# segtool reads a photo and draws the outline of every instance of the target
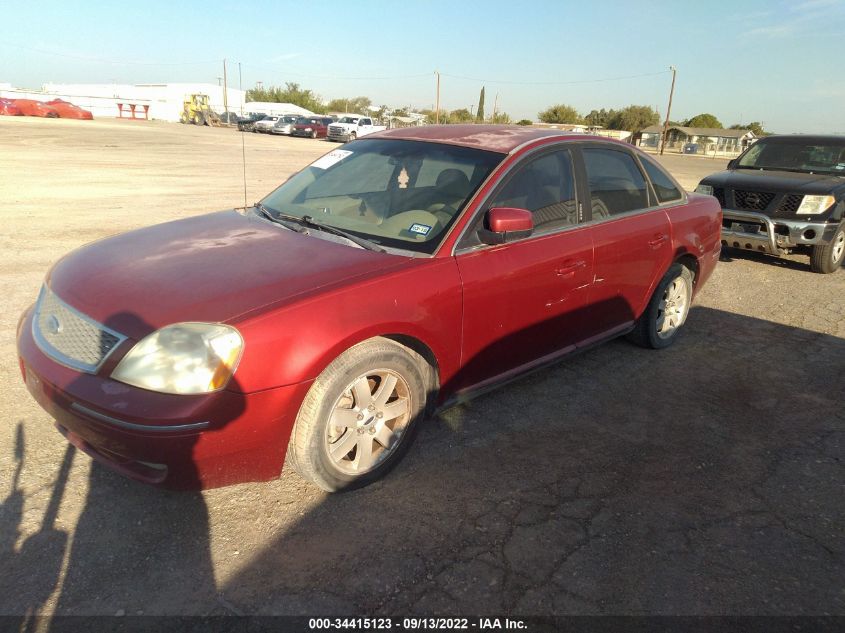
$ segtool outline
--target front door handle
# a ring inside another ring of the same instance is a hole
[[[653,239],[649,241],[649,245],[654,249],[658,248],[668,240],[668,235],[662,234],[657,234]]]
[[[586,261],[580,260],[573,262],[570,260],[566,260],[560,268],[556,269],[557,276],[565,278],[573,276],[576,271],[586,266]]]

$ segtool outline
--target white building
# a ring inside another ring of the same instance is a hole
[[[123,108],[123,116],[128,116],[130,104],[135,106],[136,116],[144,117],[145,111],[148,118],[177,122],[183,109],[183,101],[192,94],[208,94],[211,108],[219,114],[227,110],[238,113],[249,111],[244,106],[245,92],[231,88],[226,91],[224,104],[224,90],[222,86],[205,83],[132,84],[47,84],[43,85],[41,91],[32,91],[13,88],[7,84],[0,84],[0,97],[15,99],[32,99],[46,101],[60,98],[92,112],[95,118],[120,116],[119,103]]]
[[[288,103],[270,102],[246,102],[244,105],[244,113],[258,113],[272,116],[293,115],[307,117],[316,116],[315,113],[296,105]]]

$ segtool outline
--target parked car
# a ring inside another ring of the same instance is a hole
[[[252,131],[254,132],[271,133],[272,130],[276,123],[280,118],[280,116],[268,115],[254,123]]]
[[[395,129],[352,142],[319,158],[250,208],[190,217],[93,242],[61,258],[48,273],[36,303],[24,312],[16,333],[21,372],[31,395],[54,417],[59,431],[81,450],[122,473],[148,483],[184,487],[208,487],[277,477],[284,463],[324,489],[333,491],[363,485],[385,474],[407,450],[421,418],[579,350],[625,334],[640,345],[659,349],[674,343],[695,297],[719,259],[721,214],[714,197],[687,193],[655,161],[632,146],[612,140],[515,126],[451,125]]]
[[[780,256],[796,251],[809,254],[811,271],[819,273],[831,273],[841,268],[845,258],[845,136],[828,136],[791,135],[766,137],[753,144],[737,158],[729,162],[728,169],[708,176],[701,181],[696,191],[715,196],[723,210],[722,244],[726,246]]]
[[[84,120],[93,120],[93,115],[91,112],[64,100],[60,99],[57,99],[46,102],[46,105],[54,109],[58,113],[59,117],[64,118]]]
[[[313,139],[326,137],[328,132],[328,127],[335,121],[330,117],[301,117],[296,120],[291,131],[291,136],[309,137]]]
[[[11,116],[21,116],[24,114],[16,104],[15,106],[14,100],[0,98],[0,115]]]
[[[268,115],[261,113],[248,113],[247,115],[239,120],[237,124],[240,131],[249,132],[253,132],[255,123],[268,117]]]
[[[283,115],[285,116],[280,116],[270,131],[274,134],[286,135],[290,135],[293,127],[299,117],[295,115]]]
[[[372,133],[385,130],[386,126],[380,126],[374,125],[372,119],[369,117],[355,115],[342,117],[336,123],[330,124],[328,129],[327,138],[332,141],[345,142],[354,140]]]
[[[229,125],[237,125],[244,119],[237,114],[236,112],[227,111],[220,114],[219,115],[220,122]]]

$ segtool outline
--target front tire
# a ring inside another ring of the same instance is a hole
[[[676,338],[688,315],[692,299],[693,277],[691,270],[676,262],[670,268],[657,286],[645,310],[636,323],[635,328],[628,336],[629,340],[642,347],[654,349],[663,349],[672,344]]]
[[[423,360],[408,349],[388,339],[377,338],[356,345],[339,356],[317,378],[303,401],[294,426],[286,459],[303,477],[329,492],[353,489],[366,485],[380,478],[396,465],[411,443],[419,420],[424,414],[427,394]]]
[[[829,274],[838,270],[842,265],[845,260],[845,220],[839,226],[836,233],[833,238],[828,244],[816,245],[812,249],[810,262],[811,270],[816,273]]]

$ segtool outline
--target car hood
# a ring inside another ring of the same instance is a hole
[[[767,171],[743,169],[737,169],[718,172],[709,176],[702,180],[702,184],[733,189],[742,189],[746,188],[758,191],[767,191],[779,193],[794,193],[823,195],[832,193],[836,190],[845,188],[845,178],[830,175],[802,173],[785,171]]]
[[[409,262],[408,257],[375,252],[291,231],[249,212],[226,211],[176,221],[134,231],[92,243],[68,254],[53,267],[48,280],[51,289],[70,306],[119,332],[136,339],[168,324],[185,321],[232,322],[238,318],[353,279],[382,272]]]

